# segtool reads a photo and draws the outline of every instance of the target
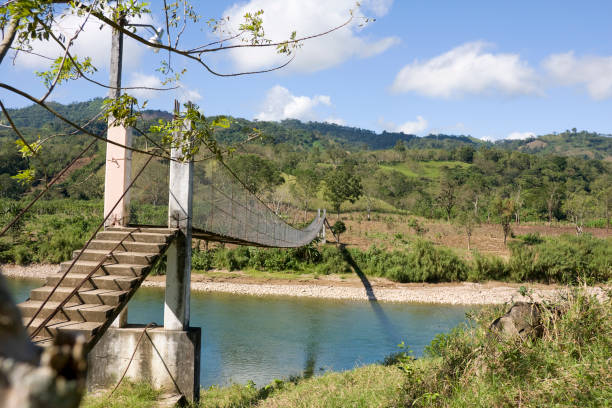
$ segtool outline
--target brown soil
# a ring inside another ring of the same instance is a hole
[[[416,237],[415,231],[407,223],[409,216],[389,214],[374,214],[371,221],[367,221],[364,213],[350,213],[341,215],[347,227],[347,232],[341,236],[341,241],[350,246],[366,249],[373,245],[382,246],[388,249],[402,248],[408,240]],[[467,238],[464,232],[458,227],[448,222],[418,219],[419,223],[424,226],[428,231],[422,236],[438,245],[450,247],[468,256],[467,247]],[[471,248],[483,253],[501,256],[506,258],[510,255],[509,250],[503,243],[503,232],[501,226],[496,224],[483,224],[474,230],[471,240]],[[575,228],[570,225],[554,225],[550,226],[539,224],[512,224],[512,230],[515,235],[523,235],[529,233],[538,233],[544,236],[556,236],[564,234],[575,234]],[[612,232],[602,228],[584,228],[584,231],[600,238],[612,237]],[[328,241],[334,241],[333,237],[328,231]],[[335,222],[335,217],[331,216],[330,223]]]

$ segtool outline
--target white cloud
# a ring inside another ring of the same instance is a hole
[[[331,106],[331,98],[326,95],[316,95],[312,97],[293,95],[287,88],[277,85],[268,91],[262,106],[262,110],[254,117],[259,120],[272,121],[276,121],[289,118],[304,120],[314,120],[317,116],[315,109],[320,106]]]
[[[543,66],[554,79],[563,85],[583,85],[589,94],[593,99],[600,100],[606,99],[612,97],[612,57],[601,57],[595,56],[575,57],[573,51],[565,53],[551,55],[543,62]]]
[[[535,133],[531,132],[511,132],[506,138],[506,139],[513,140],[522,140],[531,138],[536,136]]]
[[[180,82],[179,82],[174,85],[179,87],[173,90],[164,91],[152,89],[135,89],[127,90],[130,94],[138,98],[149,100],[161,97],[173,99],[174,98],[178,99],[180,103],[191,102],[196,102],[202,98],[201,94],[195,89],[189,87]],[[164,88],[171,87],[174,84],[163,85],[161,79],[154,75],[145,74],[140,72],[133,72],[127,86],[131,87]]]
[[[100,21],[91,16],[71,48],[71,54],[80,58],[91,57],[93,65],[98,69],[103,68],[107,69],[110,64],[111,36],[111,31],[106,24],[102,24],[103,28],[100,30]],[[147,47],[135,41],[124,36],[123,68],[137,68]],[[53,24],[54,30],[62,34],[66,39],[70,39],[83,22],[83,18],[75,15],[66,15],[57,22]],[[25,53],[19,53],[16,62],[17,68],[24,68],[40,70],[49,67],[49,60]],[[37,41],[32,42],[33,52],[53,58],[63,56],[62,49],[53,41]],[[150,15],[144,15],[141,19],[135,20],[134,23],[152,24]]]
[[[525,62],[521,60],[519,54],[496,54],[485,52],[489,45],[483,42],[470,42],[457,47],[445,53],[424,62],[415,61],[401,69],[397,75],[391,89],[396,92],[415,92],[432,97],[450,98],[462,96],[468,94],[479,94],[496,92],[509,95],[540,93],[536,84],[536,76],[532,68]]]
[[[131,72],[131,78],[127,85],[129,87],[136,87],[159,88],[163,87],[161,80],[157,76],[153,75],[149,75],[138,72]],[[158,96],[161,91],[158,91],[150,89],[134,89],[127,91],[132,95],[138,98],[150,99]]]
[[[336,0],[332,1],[318,0],[252,0],[247,3],[235,4],[223,13],[230,17],[230,21],[237,25],[244,20],[245,13],[264,9],[263,24],[267,38],[276,41],[286,40],[295,29],[298,37],[321,33],[341,24],[349,18],[349,10],[355,7],[355,0]],[[366,58],[381,53],[399,41],[398,37],[387,37],[380,39],[366,38],[359,27],[361,11],[357,9],[355,21],[351,25],[319,38],[306,41],[297,51],[295,60],[287,67],[288,70],[312,72],[328,68],[339,64],[352,57]],[[287,58],[277,54],[274,47],[267,48],[246,48],[229,51],[229,55],[237,70],[243,71],[259,70],[273,67],[286,62]],[[386,14],[391,6],[392,0],[368,0],[361,5],[366,14],[370,12],[378,16]]]
[[[392,132],[402,132],[406,134],[414,134],[412,135],[422,134],[428,127],[428,123],[426,119],[419,115],[415,121],[408,121],[402,124],[398,125],[392,122],[387,122],[382,119],[379,120],[379,124],[387,131]]]
[[[179,87],[176,92],[177,98],[181,103],[190,102],[195,102],[203,98],[198,90],[189,88],[183,84],[179,82]]]

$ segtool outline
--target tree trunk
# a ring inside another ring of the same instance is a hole
[[[2,62],[4,57],[5,57],[13,42],[17,33],[19,24],[19,19],[13,18],[10,22],[9,26],[4,34],[2,42],[0,44],[0,65]]]

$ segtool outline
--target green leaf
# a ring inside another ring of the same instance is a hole
[[[30,168],[24,170],[20,170],[16,175],[10,177],[13,179],[17,180],[20,184],[24,185],[29,184],[34,180],[35,174],[35,170]]]

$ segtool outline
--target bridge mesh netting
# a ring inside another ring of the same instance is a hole
[[[304,229],[297,229],[288,224],[255,195],[246,189],[242,184],[223,163],[213,160],[197,161],[194,166],[193,205],[193,218],[192,223],[193,237],[216,241],[247,245],[284,248],[305,246],[315,239],[323,226],[324,218],[318,216]],[[166,226],[168,222],[168,194],[169,160],[154,159],[145,170],[140,179],[132,188],[129,225]],[[133,158],[132,168],[137,170],[146,159],[136,153]]]

